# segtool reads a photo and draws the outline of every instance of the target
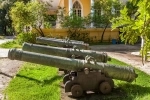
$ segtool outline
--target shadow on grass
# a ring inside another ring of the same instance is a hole
[[[83,97],[77,98],[73,98],[70,94],[69,97],[76,100],[132,100],[136,98],[137,96],[140,97],[145,95],[149,93],[150,93],[150,87],[144,87],[137,85],[132,85],[127,88],[132,88],[130,91],[130,89],[127,91],[122,88],[123,87],[114,88],[112,92],[111,93],[106,95],[99,93],[92,93],[94,92],[85,94],[84,93]]]
[[[0,73],[0,74],[10,78],[11,78],[15,77],[8,74],[1,72]]]
[[[17,74],[16,76],[19,77],[25,78],[29,80],[34,81],[41,84],[42,83],[44,85],[51,84],[56,81],[62,78],[61,76],[55,76],[49,79],[44,80],[40,80],[30,77],[22,75]]]

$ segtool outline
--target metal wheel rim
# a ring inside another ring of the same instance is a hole
[[[63,78],[63,84],[65,84],[68,80],[69,82],[69,74],[66,74]]]

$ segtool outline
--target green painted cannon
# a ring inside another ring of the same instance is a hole
[[[85,58],[87,55],[90,56],[94,57],[96,60],[96,61],[100,62],[104,62],[105,64],[109,59],[110,61],[110,59],[107,54],[107,53],[96,52],[91,50],[81,50],[78,48],[72,48],[74,49],[70,48],[62,48],[49,46],[41,45],[26,43],[24,43],[22,49],[22,50],[26,51],[39,53],[52,55],[66,57],[70,58],[85,59]]]
[[[82,96],[84,90],[85,91],[89,91],[100,92],[104,94],[107,94],[111,92],[114,86],[114,83],[112,79],[116,79],[124,81],[130,82],[134,81],[137,77],[137,75],[132,67],[127,67],[112,65],[109,64],[96,62],[93,58],[88,57],[87,56],[85,60],[74,59],[62,57],[48,55],[30,52],[13,49],[10,49],[8,54],[8,58],[14,60],[14,59],[23,61],[35,63],[39,64],[46,65],[54,67],[68,70],[72,70],[70,73],[70,79],[66,81],[65,86],[65,92],[71,92],[74,97],[78,97]]]
[[[64,41],[68,41],[73,42],[84,43],[84,41],[72,40],[71,40],[68,38],[63,39],[53,38],[42,37],[38,37],[36,38],[45,39],[51,40]]]
[[[44,37],[37,37],[36,40],[37,43],[40,43],[50,45],[59,46],[57,47],[71,48],[74,46],[76,46],[81,49],[89,49],[89,44],[79,41],[73,40],[67,40],[63,39],[65,40],[57,39],[53,39],[49,38],[51,39]]]

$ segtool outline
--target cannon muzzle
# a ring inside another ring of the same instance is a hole
[[[8,58],[14,60],[14,59],[29,62],[39,64],[46,65],[54,67],[68,70],[79,71],[83,70],[84,68],[88,68],[96,71],[100,71],[101,73],[105,74],[106,77],[109,77],[113,79],[124,80],[122,81],[132,82],[137,76],[137,75],[132,67],[127,67],[112,65],[109,64],[96,62],[93,58],[86,57],[86,60],[84,60],[74,59],[61,57],[48,55],[36,53],[24,51],[14,49],[10,49],[8,54]]]
[[[72,40],[65,40],[57,39],[53,39],[49,38],[51,39],[44,37],[37,37],[36,40],[37,43],[40,43],[45,44],[52,45],[60,47],[68,47],[73,48],[71,47],[76,46],[80,48],[81,49],[89,49],[89,44],[82,42],[81,42],[74,40],[70,41]]]
[[[73,58],[73,57],[81,59],[85,59],[85,58],[87,55],[90,56],[94,57],[96,60],[96,61],[101,62],[105,62],[105,63],[110,59],[107,54],[107,53],[96,52],[91,50],[81,50],[78,48],[72,48],[74,49],[70,48],[63,48],[48,46],[33,44],[28,43],[24,43],[22,49],[22,50],[26,51],[39,53],[51,55],[66,57]]]

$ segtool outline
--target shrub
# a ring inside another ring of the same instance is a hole
[[[82,31],[76,32],[68,31],[68,38],[73,40],[77,40],[87,42],[88,43],[93,42],[92,39],[91,37],[90,39],[89,32],[80,32]]]
[[[17,39],[19,43],[20,44],[21,44],[25,42],[31,43],[35,43],[36,42],[36,38],[37,34],[35,33],[30,32],[24,33],[25,32],[18,34]]]

